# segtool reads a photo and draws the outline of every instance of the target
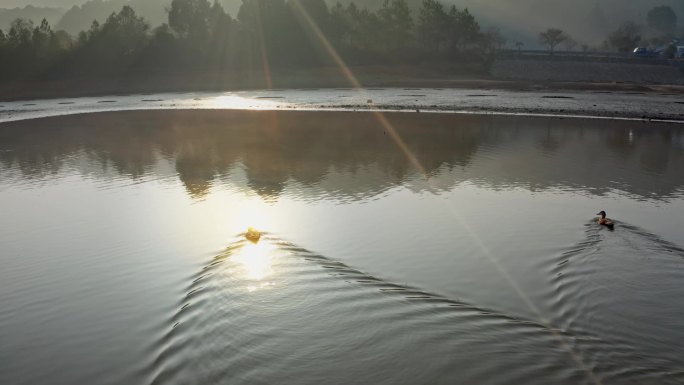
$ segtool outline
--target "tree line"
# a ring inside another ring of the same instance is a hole
[[[411,11],[406,0],[384,0],[383,5],[374,12],[351,3],[345,6],[339,3],[329,8],[323,0],[244,0],[235,19],[217,1],[199,0],[173,0],[168,10],[168,22],[154,29],[128,5],[101,22],[93,21],[89,29],[72,36],[63,31],[53,31],[47,20],[38,25],[23,19],[15,20],[7,32],[0,30],[0,80],[86,76],[101,76],[135,71],[140,72],[222,69],[300,68],[337,65],[336,56],[349,65],[390,64],[415,64],[425,61],[457,61],[486,66],[505,41],[497,29],[483,30],[473,15],[466,9],[445,6],[437,0],[424,0],[417,12]]]
[[[603,43],[601,49],[606,51],[615,50],[619,52],[631,52],[639,45],[650,47],[664,47],[663,56],[670,58],[675,57],[677,37],[677,15],[670,6],[658,6],[651,9],[646,16],[646,27],[631,20],[625,21],[615,30],[611,32]],[[557,46],[563,44],[568,51],[572,51],[578,44],[570,35],[558,28],[549,28],[538,35],[539,43],[551,53],[555,51]],[[583,44],[581,48],[585,51],[589,50],[589,45]],[[515,44],[519,49],[523,44],[519,42]]]

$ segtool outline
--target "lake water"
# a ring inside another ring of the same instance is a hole
[[[0,384],[19,384],[682,384],[684,375],[684,127],[676,124],[421,113],[178,110],[109,112],[2,123],[0,131]],[[595,224],[596,211],[605,210],[616,223],[614,232]],[[243,238],[249,226],[265,232],[256,245]]]

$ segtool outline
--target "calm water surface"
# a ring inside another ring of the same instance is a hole
[[[352,384],[680,384],[684,382],[684,175],[684,127],[666,124],[444,114],[241,111],[138,111],[89,114],[0,124],[0,384]],[[606,210],[617,222],[614,232],[594,225],[595,212]],[[257,245],[245,240],[243,233],[251,226],[266,232]]]

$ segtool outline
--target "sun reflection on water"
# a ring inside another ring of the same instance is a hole
[[[261,98],[248,98],[232,94],[220,96],[207,100],[206,105],[214,108],[227,109],[251,109],[255,110],[264,109],[272,109],[277,107],[286,105],[287,103],[280,101],[277,102],[266,97]]]
[[[267,280],[274,275],[273,264],[278,252],[277,247],[272,243],[263,239],[261,242],[255,243],[249,242],[244,244],[231,259],[235,264],[235,269],[231,273],[236,277],[245,281],[248,290],[253,291],[273,286],[272,282]]]

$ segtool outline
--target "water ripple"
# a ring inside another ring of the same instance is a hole
[[[602,227],[593,221],[585,224],[585,239],[562,253],[547,269],[552,279],[553,292],[548,296],[555,315],[553,322],[572,333],[589,334],[601,337],[603,354],[595,354],[589,357],[592,365],[600,365],[606,369],[606,382],[640,378],[636,383],[681,383],[683,376],[668,369],[683,365],[681,358],[684,351],[681,347],[672,344],[673,333],[684,339],[684,334],[673,329],[666,320],[679,319],[684,315],[684,306],[672,306],[684,293],[680,284],[684,276],[684,250],[644,230],[626,223],[617,222],[614,232]]]
[[[649,363],[644,363],[632,348],[618,340],[607,342],[597,330],[577,328],[570,322],[558,327],[497,312],[370,276],[351,267],[270,236],[265,236],[260,242],[271,256],[268,277],[256,279],[243,270],[250,260],[242,260],[244,249],[255,246],[246,241],[238,239],[188,279],[187,294],[180,300],[178,309],[169,322],[169,331],[157,344],[157,358],[151,370],[150,384],[173,383],[177,384],[233,382],[244,383],[420,383],[561,384],[622,382],[626,379],[666,383],[677,376]],[[575,259],[579,252],[598,246],[600,234],[590,230],[587,241],[563,254],[565,260]],[[560,262],[556,267],[559,272],[568,268],[569,262]],[[567,274],[559,274],[557,280],[567,280]],[[559,282],[559,293],[566,291]]]

